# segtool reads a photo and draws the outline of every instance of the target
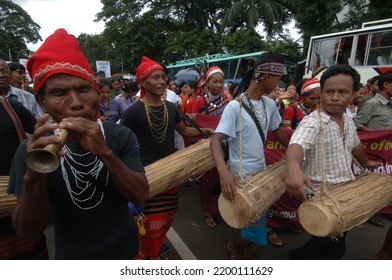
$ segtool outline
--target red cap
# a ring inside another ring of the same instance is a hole
[[[54,74],[69,74],[87,80],[94,87],[97,92],[100,92],[98,81],[94,75],[89,63],[80,49],[78,42],[74,35],[68,34],[65,29],[57,29],[54,33],[47,38],[41,46],[29,59],[27,63],[27,69],[34,82],[34,92],[37,93],[38,91],[44,84],[47,79]]]
[[[141,80],[146,78],[152,73],[158,70],[163,70],[163,67],[158,63],[152,60],[145,56],[143,56],[142,59],[141,63],[138,67],[136,71],[136,78],[139,84],[140,84]],[[144,89],[142,86],[141,89],[140,98],[143,98],[145,94]]]

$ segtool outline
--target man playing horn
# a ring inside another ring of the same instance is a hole
[[[237,100],[233,100],[226,106],[219,124],[211,141],[211,152],[220,176],[222,195],[230,201],[235,201],[237,194],[237,185],[235,176],[246,177],[266,167],[264,152],[264,147],[268,129],[273,132],[278,141],[287,147],[288,141],[285,135],[280,129],[281,118],[274,101],[267,96],[277,85],[283,75],[284,67],[281,56],[271,53],[263,53],[256,62],[254,67],[246,73],[236,93],[241,93]],[[267,243],[267,223],[265,214],[254,224],[243,229],[236,234],[234,238],[226,243],[226,251],[229,259],[252,259],[251,246],[253,242],[264,247]],[[224,159],[224,153],[221,145],[221,141],[227,141],[229,149],[229,159],[227,165]],[[249,109],[244,109],[245,105]]]
[[[148,198],[148,183],[138,153],[137,144],[132,139],[132,133],[129,129],[110,122],[102,122],[97,119],[100,98],[98,84],[87,60],[79,48],[76,38],[63,29],[57,29],[28,60],[27,68],[34,81],[35,98],[45,113],[38,121],[32,137],[20,145],[13,161],[8,192],[15,193],[18,198],[16,207],[13,214],[13,223],[20,237],[30,239],[40,236],[49,224],[54,223],[56,259],[132,259],[137,255],[140,244],[137,227],[128,208],[128,200],[139,206]],[[62,150],[56,153],[60,158],[60,166],[52,173],[39,173],[25,166],[25,155],[35,149],[42,148],[49,144],[59,144],[65,141],[61,136],[53,135],[54,129],[69,130],[69,138]],[[53,118],[54,123],[47,123],[49,116]]]
[[[302,120],[292,136],[286,154],[287,173],[285,179],[287,193],[300,201],[306,201],[306,194],[311,195],[320,190],[324,182],[330,185],[338,185],[355,179],[351,169],[352,157],[353,155],[361,166],[372,168],[381,164],[373,161],[369,161],[364,152],[353,121],[344,113],[353,96],[354,89],[358,88],[360,77],[356,70],[347,65],[336,65],[329,68],[324,72],[320,80],[321,90],[321,109],[313,112]],[[289,259],[340,259],[345,253],[345,234],[335,239],[312,236],[310,240],[303,246],[290,252]]]

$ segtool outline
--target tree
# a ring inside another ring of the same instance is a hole
[[[105,44],[112,46],[110,57],[122,58],[131,69],[135,69],[140,62],[142,56],[146,55],[156,60],[167,64],[179,60],[216,53],[225,53],[236,54],[269,49],[288,54],[298,60],[306,54],[308,42],[311,36],[344,30],[354,27],[365,18],[373,19],[391,14],[389,1],[370,0],[368,5],[366,0],[251,0],[247,1],[221,0],[214,1],[208,0],[101,0],[104,5],[102,10],[97,16],[97,20],[102,20],[106,22],[106,26],[103,36]],[[284,28],[284,24],[295,19],[296,25],[302,34],[303,47]],[[262,24],[267,32],[266,38],[261,37],[255,29],[258,24]],[[342,10],[344,6],[350,8],[345,19],[337,16]],[[379,9],[382,4],[385,10]]]
[[[27,49],[27,43],[36,43],[43,38],[39,34],[40,26],[34,22],[29,14],[18,5],[8,0],[0,0],[0,57],[5,59],[16,60],[19,52]]]
[[[207,53],[221,52],[220,45],[219,21],[223,17],[224,5],[227,1],[222,0],[218,1],[202,0],[197,1],[175,0],[166,1],[160,0],[141,1],[109,0],[101,0],[104,5],[102,10],[97,16],[97,20],[104,20],[106,24],[104,35],[110,44],[114,44],[116,53],[121,56],[135,69],[140,62],[142,56],[145,55],[160,62],[168,64],[177,60],[196,56]]]
[[[267,31],[267,35],[270,36],[277,31],[281,31],[282,25],[288,21],[288,17],[285,13],[285,9],[279,2],[272,0],[253,0],[249,1],[231,1],[230,5],[222,21],[222,27],[229,27],[233,31],[240,27],[245,27],[253,29],[260,23],[262,23]]]

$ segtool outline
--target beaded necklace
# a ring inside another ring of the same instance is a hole
[[[257,123],[256,121],[256,126],[264,132],[266,130],[268,123],[268,119],[266,110],[266,106],[263,98],[261,96],[259,100],[261,100],[262,104],[262,108],[255,108],[255,107],[248,96],[249,95],[245,92],[243,95],[245,96],[247,105],[248,105],[253,115],[258,121]]]
[[[165,101],[163,101],[163,105],[158,107],[159,108],[152,106],[148,105],[147,103],[143,101],[146,113],[149,128],[152,135],[154,139],[157,143],[162,143],[165,139],[166,138],[169,121],[169,116],[167,106]]]
[[[314,110],[305,107],[303,104],[303,102],[301,102],[297,104],[297,106],[303,114],[305,116],[312,112]]]
[[[226,104],[223,102],[223,98],[220,94],[215,96],[211,95],[209,92],[203,97],[208,98],[209,102],[208,107],[210,107],[214,110],[221,107]],[[218,100],[216,99],[219,99],[218,103],[216,104],[212,101]]]
[[[60,158],[61,168],[62,173],[66,186],[67,190],[74,205],[83,210],[86,210],[94,208],[103,200],[104,194],[104,190],[107,186],[109,178],[109,173],[106,169],[103,173],[102,171],[104,164],[97,156],[95,156],[90,152],[79,154],[72,151],[70,145],[65,144],[63,148],[67,151],[66,155]],[[105,180],[104,188],[99,188],[98,183],[98,178],[101,174]],[[101,120],[97,120],[102,133],[105,139],[104,129]],[[86,159],[90,159],[90,162],[86,162]],[[73,179],[72,187],[70,182]]]

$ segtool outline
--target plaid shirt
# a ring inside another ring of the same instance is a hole
[[[300,144],[304,150],[304,155],[303,169],[305,174],[307,175],[317,188],[321,188],[323,179],[322,174],[323,168],[322,147],[324,150],[324,157],[326,178],[326,182],[330,184],[338,184],[353,180],[354,176],[351,170],[352,158],[352,149],[360,144],[359,138],[356,132],[356,128],[352,120],[344,113],[344,132],[341,131],[338,125],[333,118],[325,113],[320,111],[321,121],[324,129],[323,136],[323,142],[321,146],[320,139],[322,134],[320,127],[319,111],[315,111],[303,119],[292,136],[289,144]],[[309,189],[305,190],[309,193]]]
[[[18,101],[24,105],[34,116],[37,120],[44,114],[42,110],[36,101],[34,95],[28,92],[21,89],[10,86],[9,87],[8,92],[6,96],[6,97],[14,99]]]

